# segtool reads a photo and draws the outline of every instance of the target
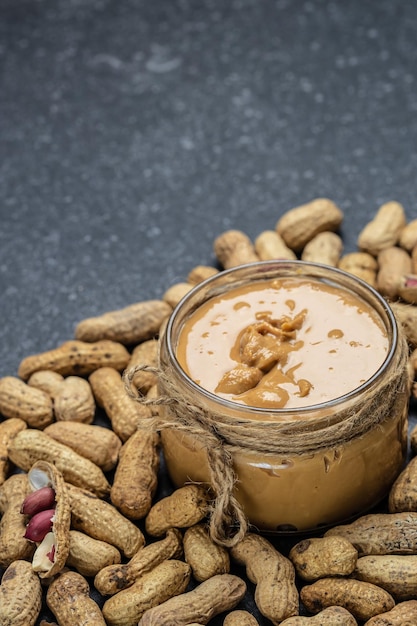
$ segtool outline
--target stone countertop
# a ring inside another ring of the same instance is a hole
[[[22,357],[51,348],[72,337],[77,321],[138,301],[161,296],[170,285],[183,280],[194,265],[215,263],[212,247],[215,236],[232,227],[253,237],[274,225],[286,210],[320,196],[331,197],[346,215],[341,230],[346,252],[356,250],[357,235],[383,202],[394,199],[403,204],[409,219],[417,217],[417,3],[395,1],[338,3],[328,0],[202,0],[198,3],[184,0],[3,0],[0,7],[0,284],[2,318],[0,328],[0,376],[15,375]]]

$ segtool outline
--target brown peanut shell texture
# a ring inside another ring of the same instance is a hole
[[[84,378],[77,376],[68,376],[61,384],[54,396],[54,410],[56,421],[73,421],[87,424],[91,424],[95,418],[96,405],[90,384]]]
[[[378,267],[378,262],[372,255],[366,252],[352,252],[346,254],[341,257],[338,263],[338,268],[346,272],[348,272],[363,280],[376,289],[376,279]]]
[[[230,549],[231,556],[238,564],[246,566],[246,573],[250,581],[256,585],[255,594],[255,602],[260,612],[275,625],[279,624],[285,619],[299,614],[299,594],[295,582],[295,568],[289,559],[283,555],[265,538],[249,531],[243,539]]]
[[[158,363],[158,341],[155,339],[150,339],[139,344],[132,350],[131,357],[127,369],[138,366],[145,365],[152,367],[156,367]],[[143,394],[147,393],[151,387],[157,383],[157,377],[155,373],[141,370],[136,372],[132,379],[132,385]]]
[[[397,298],[401,281],[404,275],[411,273],[412,265],[410,255],[403,249],[397,246],[392,246],[382,250],[378,255],[377,259],[379,268],[377,274],[377,289],[381,295],[393,300]]]
[[[7,568],[2,577],[0,588],[0,624],[3,626],[34,626],[41,610],[42,600],[42,590],[39,578],[32,568],[30,563],[24,560],[14,560]]]
[[[29,378],[27,382],[28,386],[34,387],[41,390],[45,392],[52,398],[55,396],[64,380],[64,377],[60,374],[51,370],[40,370],[33,373]]]
[[[185,559],[191,566],[194,577],[199,583],[217,574],[229,573],[230,569],[230,559],[228,550],[212,541],[206,524],[199,523],[187,529],[184,534],[183,541]]]
[[[316,537],[308,538],[300,541],[292,547],[289,553],[289,557],[295,567],[297,573],[303,580],[310,581],[316,580],[323,577],[336,576],[348,576],[353,572],[358,558],[358,553],[356,549],[346,538],[335,536],[322,537],[324,538]]]
[[[110,491],[110,485],[102,470],[88,459],[80,455],[68,446],[57,441],[42,431],[31,429],[20,431],[9,444],[9,458],[15,465],[25,471],[29,470],[35,462],[40,460],[49,461],[56,465],[66,481],[75,485],[89,490],[96,495],[103,497],[108,495]]]
[[[184,282],[180,282],[170,286],[163,294],[163,300],[171,306],[172,310],[186,294],[193,288],[192,284]]]
[[[389,511],[392,513],[396,513],[416,511],[417,513],[417,457],[413,457],[402,471],[392,486],[389,495],[388,501]]]
[[[94,581],[94,586],[103,596],[112,595],[132,585],[141,576],[155,567],[160,563],[168,559],[177,559],[181,558],[183,554],[182,543],[182,537],[180,533],[177,529],[169,529],[164,538],[141,547],[126,564],[122,564],[108,565],[100,570],[96,575]]]
[[[258,626],[259,622],[257,620],[252,614],[245,610],[234,610],[226,615],[223,622],[223,626]]]
[[[69,537],[69,552],[66,565],[74,568],[82,575],[88,577],[93,577],[105,567],[121,563],[121,556],[120,552],[117,548],[106,542],[95,539],[79,531],[74,530],[70,530]]]
[[[51,437],[55,440],[71,448],[78,454],[88,459],[101,468],[103,472],[107,472],[113,469],[117,465],[120,450],[122,446],[121,440],[111,429],[94,424],[87,424],[75,422],[55,422],[44,429],[44,433]]]
[[[183,596],[191,578],[191,570],[189,565],[180,560],[166,560],[151,570],[145,573],[128,588],[112,596],[104,602],[102,611],[108,626],[136,626],[146,612],[175,596]],[[175,611],[171,616],[171,624],[174,614],[176,625],[178,616]]]
[[[52,370],[64,376],[74,375],[87,376],[100,367],[111,367],[121,372],[128,364],[130,357],[128,350],[120,343],[108,340],[99,341],[92,343],[75,340],[70,340],[51,350],[24,358],[19,365],[18,374],[23,380],[29,379],[31,375],[40,370]]]
[[[119,459],[110,493],[111,502],[129,519],[138,520],[144,518],[151,508],[153,497],[156,491],[159,465],[159,434],[140,430],[132,434],[130,438],[124,443],[119,455]]]
[[[8,447],[14,436],[19,432],[26,429],[27,425],[25,421],[19,418],[10,418],[0,422],[0,487],[5,481],[9,475],[10,467],[10,463],[8,455]]]
[[[211,277],[217,274],[220,271],[216,268],[211,266],[201,265],[197,265],[189,271],[187,278],[187,282],[193,285],[198,284]]]
[[[51,578],[61,571],[65,566],[69,553],[71,513],[70,508],[70,502],[63,476],[56,466],[52,463],[40,460],[33,464],[29,471],[28,477],[30,484],[31,475],[39,471],[43,473],[49,480],[49,484],[55,490],[55,514],[52,528],[55,538],[54,542],[55,546],[54,558],[53,562],[47,571],[38,571],[39,578]]]
[[[146,611],[137,626],[170,626],[172,622],[172,616],[175,615],[175,626],[183,626],[195,622],[205,625],[216,615],[234,608],[243,598],[246,592],[246,583],[237,576],[229,574],[219,574],[201,583],[192,590],[170,599]]]
[[[350,524],[336,526],[325,532],[324,537],[335,535],[345,537],[358,551],[358,556],[392,554],[417,554],[417,513],[410,512],[388,514],[382,513],[369,514],[362,516]]]
[[[314,236],[305,246],[301,254],[301,260],[308,262],[322,263],[333,267],[337,267],[339,261],[342,253],[343,247],[342,239],[337,233],[330,231],[324,231]]]
[[[378,614],[391,610],[394,606],[395,602],[391,595],[381,588],[373,584],[349,578],[323,578],[309,585],[304,586],[300,592],[301,601],[309,612],[316,613],[330,606],[341,606],[350,612],[358,621],[365,621]]]
[[[21,419],[27,423],[29,427],[36,428],[43,428],[52,422],[54,418],[52,400],[49,395],[41,390],[28,386],[26,383],[14,376],[7,376],[0,379],[0,413],[7,418],[17,418]]]
[[[195,484],[190,484],[181,487],[168,496],[164,497],[153,505],[148,514],[145,521],[145,527],[148,534],[157,537],[161,536],[170,528],[187,528],[203,520],[208,513],[209,503],[208,492],[206,488],[201,485]]]
[[[107,626],[98,604],[89,595],[90,591],[88,582],[78,572],[68,571],[61,574],[54,579],[49,586],[46,595],[46,600],[47,604],[57,619],[60,626],[73,626],[77,625],[94,626]]]
[[[318,198],[307,203],[291,209],[283,214],[277,222],[275,228],[278,233],[283,239],[288,247],[296,252],[302,250],[307,243],[311,240],[319,233],[325,231],[336,231],[343,221],[343,213],[339,207],[332,201],[326,198]]]
[[[258,235],[254,243],[255,250],[259,258],[259,260],[264,261],[280,259],[295,260],[297,259],[295,252],[288,247],[280,235],[274,230],[265,230]]]
[[[417,623],[417,600],[411,600],[399,603],[391,610],[380,615],[375,616],[366,622],[365,626],[415,626]]]
[[[85,319],[79,322],[75,329],[75,338],[80,341],[95,342],[102,340],[111,340],[126,345],[132,345],[151,338],[157,335],[161,324],[166,317],[170,315],[172,309],[167,303],[160,300],[151,300],[135,303],[121,309],[107,312],[101,315]]]
[[[143,419],[151,416],[151,409],[134,401],[126,392],[123,380],[121,374],[111,367],[104,367],[98,369],[90,375],[89,380],[96,400],[99,406],[103,408],[110,421],[113,430],[120,439],[124,442],[137,430],[139,422]]]
[[[417,599],[417,555],[370,555],[359,558],[353,576],[357,579],[372,583],[381,587],[393,596],[396,602],[413,599]]]
[[[259,258],[255,250],[254,245],[248,236],[240,230],[228,230],[219,235],[213,242],[213,250],[219,262],[224,269],[230,269],[239,265],[259,261]]]
[[[351,613],[341,606],[333,606],[325,609],[316,614],[315,616],[309,617],[298,616],[289,618],[283,621],[280,626],[357,626],[357,621]]]
[[[403,207],[399,202],[391,201],[380,206],[374,217],[360,232],[357,239],[357,245],[360,250],[368,252],[376,257],[382,250],[391,246],[395,246],[398,242],[402,231],[406,224],[406,215]]]
[[[67,487],[70,498],[72,521],[72,527],[96,539],[107,542],[119,549],[126,558],[131,558],[146,542],[140,529],[123,515],[110,503],[95,496],[90,492],[67,483]]]
[[[417,307],[410,304],[399,302],[391,302],[390,306],[398,322],[403,329],[409,343],[413,347],[417,347]]]
[[[2,516],[0,520],[0,567],[8,567],[13,561],[20,560],[31,560],[35,549],[35,544],[24,538],[28,517],[21,514],[20,510],[24,499],[30,491],[27,475],[21,473],[11,475],[3,484],[0,488],[0,512]]]

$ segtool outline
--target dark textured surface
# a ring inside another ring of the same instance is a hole
[[[252,237],[273,226],[283,211],[321,195],[333,198],[345,212],[342,234],[346,251],[356,250],[356,235],[383,202],[392,199],[402,202],[410,219],[417,216],[417,86],[416,3],[387,0],[366,2],[223,0],[184,1],[178,0],[30,0],[2,0],[0,6],[0,277],[1,308],[0,343],[0,375],[16,374],[19,361],[26,355],[52,348],[72,336],[75,324],[81,319],[140,300],[161,296],[168,286],[183,279],[194,265],[213,262],[212,239],[227,228],[240,228]]]

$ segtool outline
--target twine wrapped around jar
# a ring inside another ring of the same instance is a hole
[[[210,476],[210,485],[215,495],[210,515],[209,526],[211,538],[217,543],[226,547],[231,547],[240,541],[248,530],[249,523],[241,505],[234,494],[237,481],[233,458],[236,453],[273,455],[282,454],[300,455],[341,446],[351,440],[360,437],[399,412],[398,407],[404,406],[404,398],[410,394],[410,378],[408,372],[408,345],[403,333],[399,330],[398,342],[399,346],[395,360],[389,374],[380,381],[378,390],[371,394],[364,393],[354,406],[337,410],[337,398],[334,402],[336,410],[316,419],[303,419],[301,412],[296,420],[264,421],[245,419],[210,410],[191,393],[184,393],[184,389],[178,390],[170,365],[158,369],[143,365],[132,367],[124,372],[124,380],[127,393],[138,402],[156,407],[163,405],[166,416],[159,416],[157,409],[152,417],[141,421],[138,427],[160,431],[167,428],[182,431],[193,437],[206,452]],[[132,384],[135,373],[140,370],[151,371],[158,376],[159,398],[151,399],[141,396]],[[332,406],[332,402],[327,402],[326,407]]]

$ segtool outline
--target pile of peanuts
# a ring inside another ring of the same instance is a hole
[[[163,497],[157,497],[161,453],[159,433],[137,428],[142,420],[152,415],[149,405],[136,402],[126,391],[122,373],[138,365],[149,365],[151,371],[138,369],[133,380],[134,388],[148,398],[157,398],[157,378],[152,369],[157,367],[158,337],[174,307],[192,287],[220,271],[257,260],[300,259],[342,268],[368,282],[388,300],[410,346],[410,381],[415,381],[417,368],[417,219],[407,222],[403,206],[397,202],[384,203],[357,237],[358,251],[343,255],[343,242],[338,233],[344,214],[330,199],[320,198],[285,212],[272,230],[262,231],[254,242],[242,231],[230,230],[218,236],[213,245],[218,267],[200,265],[192,268],[185,281],[171,286],[159,299],[143,301],[77,323],[74,338],[51,350],[22,359],[17,375],[0,378],[0,625],[7,626],[57,625],[122,626],[199,626],[217,617],[226,626],[255,626],[259,620],[246,609],[249,594],[263,623],[286,626],[316,625],[329,626],[398,626],[417,624],[417,455],[417,429],[409,433],[412,458],[393,485],[387,500],[387,512],[366,514],[351,523],[334,527],[321,535],[299,540],[284,555],[272,541],[251,530],[231,549],[214,543],[205,525],[213,498],[208,485],[188,484]],[[47,609],[57,622],[40,618]],[[109,427],[99,424],[98,414],[104,415]],[[233,573],[245,571],[245,577]]]

